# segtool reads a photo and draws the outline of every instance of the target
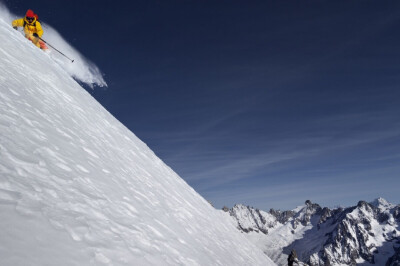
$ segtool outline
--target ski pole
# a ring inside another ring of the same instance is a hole
[[[44,40],[42,38],[38,37],[39,39],[48,45],[55,50],[68,59],[73,63],[74,61],[75,60],[71,59],[60,51],[54,47]]]

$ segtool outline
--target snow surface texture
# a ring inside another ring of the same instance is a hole
[[[242,205],[236,205],[228,211],[237,223],[237,227],[246,234],[251,241],[261,248],[279,265],[287,265],[288,255],[292,249],[296,249],[299,259],[311,265],[394,265],[385,263],[400,263],[400,205],[394,205],[381,198],[369,203],[360,200],[357,206],[337,209],[321,208],[318,204],[314,204],[309,201],[293,210],[284,212],[273,210],[266,212]]]
[[[275,265],[266,255],[236,230],[234,221],[214,208],[168,167],[141,141],[111,115],[56,63],[45,53],[30,43],[6,21],[0,20],[0,112],[0,265],[160,265]]]
[[[39,17],[44,33],[42,37],[47,42],[73,60],[74,60],[73,64],[72,62],[49,46],[49,51],[50,57],[62,67],[70,76],[83,83],[91,87],[95,86],[106,87],[107,85],[98,67],[83,56],[65,40],[62,37],[58,32],[49,25],[40,20],[40,13]],[[24,13],[18,16],[10,13],[5,6],[0,3],[0,18],[11,25],[11,22],[15,19],[24,17]],[[18,28],[22,35],[22,28]]]

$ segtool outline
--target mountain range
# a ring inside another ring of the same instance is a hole
[[[287,265],[288,254],[294,249],[297,253],[299,260],[309,265],[400,265],[400,206],[388,202],[381,197],[371,202],[359,201],[357,206],[332,208],[323,207],[308,200],[302,205],[292,210],[284,211],[271,209],[267,212],[252,207],[239,204],[230,209],[223,208],[237,224],[237,228],[259,247],[278,265]]]

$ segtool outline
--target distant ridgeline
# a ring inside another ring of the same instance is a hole
[[[268,213],[248,206],[236,205],[231,209],[224,207],[224,211],[237,221],[237,228],[243,232],[272,259],[279,265],[287,265],[288,254],[294,249],[297,253],[299,260],[312,265],[354,265],[362,263],[364,265],[399,265],[400,261],[400,205],[394,205],[381,198],[369,203],[361,201],[354,207],[330,209],[322,207],[308,200],[301,206],[289,211],[282,211],[271,209]]]

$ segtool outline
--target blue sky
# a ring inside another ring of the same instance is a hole
[[[400,63],[400,1],[322,1],[73,1],[13,1],[3,1],[13,13],[24,14],[27,8],[33,9],[43,21],[53,26],[74,46],[102,70],[109,85],[108,89],[96,88],[89,91],[103,106],[147,144],[163,160],[204,197],[218,207],[242,203],[263,209],[275,208],[291,209],[309,199],[324,206],[355,205],[358,200],[371,200],[380,196],[395,203],[400,203]]]

